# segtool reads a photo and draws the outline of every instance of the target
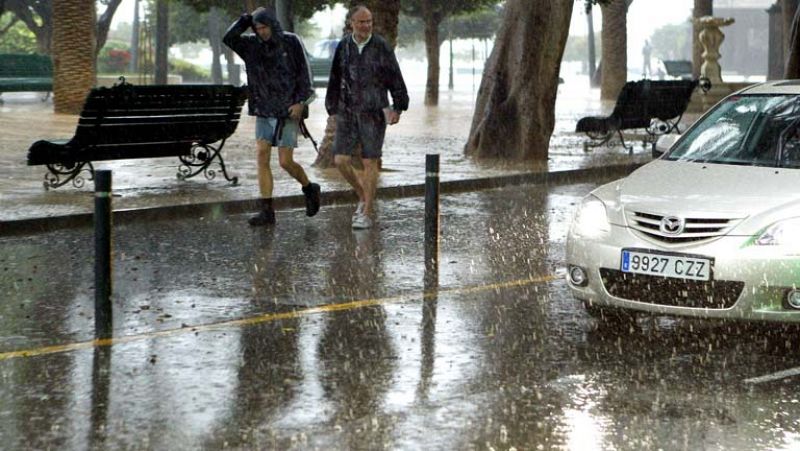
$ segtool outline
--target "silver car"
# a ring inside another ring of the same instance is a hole
[[[800,322],[800,81],[779,81],[754,85],[724,99],[687,130],[664,154],[624,178],[595,189],[582,200],[569,231],[566,256],[569,286],[575,298],[582,300],[591,314],[613,317],[628,316],[637,312],[707,318]]]

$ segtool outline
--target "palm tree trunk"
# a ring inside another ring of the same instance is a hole
[[[95,84],[95,35],[96,13],[94,0],[53,0],[53,15],[59,19],[53,22],[53,34],[58,37],[52,41],[52,56],[54,65],[53,86],[54,109],[56,113],[79,114],[88,93]]]

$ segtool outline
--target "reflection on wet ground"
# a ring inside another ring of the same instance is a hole
[[[133,224],[118,227],[115,236],[114,343],[92,343],[93,309],[91,230],[74,230],[0,240],[0,289],[6,294],[0,308],[0,438],[10,449],[377,449],[789,449],[800,445],[797,430],[800,411],[791,378],[754,385],[743,380],[799,366],[797,330],[644,317],[631,331],[599,328],[569,296],[561,274],[565,232],[576,203],[592,184],[549,187],[515,187],[443,197],[438,285],[425,285],[422,241],[423,199],[413,198],[381,202],[379,228],[355,233],[348,228],[353,206],[325,208],[312,220],[299,211],[280,211],[275,231],[251,230],[242,216]],[[45,348],[73,343],[70,348]]]

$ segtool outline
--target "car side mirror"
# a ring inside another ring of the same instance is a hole
[[[653,158],[658,158],[669,150],[672,146],[681,136],[677,134],[666,134],[659,137],[655,143],[653,147],[652,154]]]

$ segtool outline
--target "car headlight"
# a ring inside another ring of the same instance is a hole
[[[573,233],[584,237],[593,238],[599,237],[610,231],[610,225],[607,216],[606,208],[603,202],[596,197],[590,195],[585,197],[576,213],[573,223]]]
[[[755,241],[755,245],[760,246],[783,246],[795,250],[800,250],[800,217],[796,217],[777,222],[767,227]]]

